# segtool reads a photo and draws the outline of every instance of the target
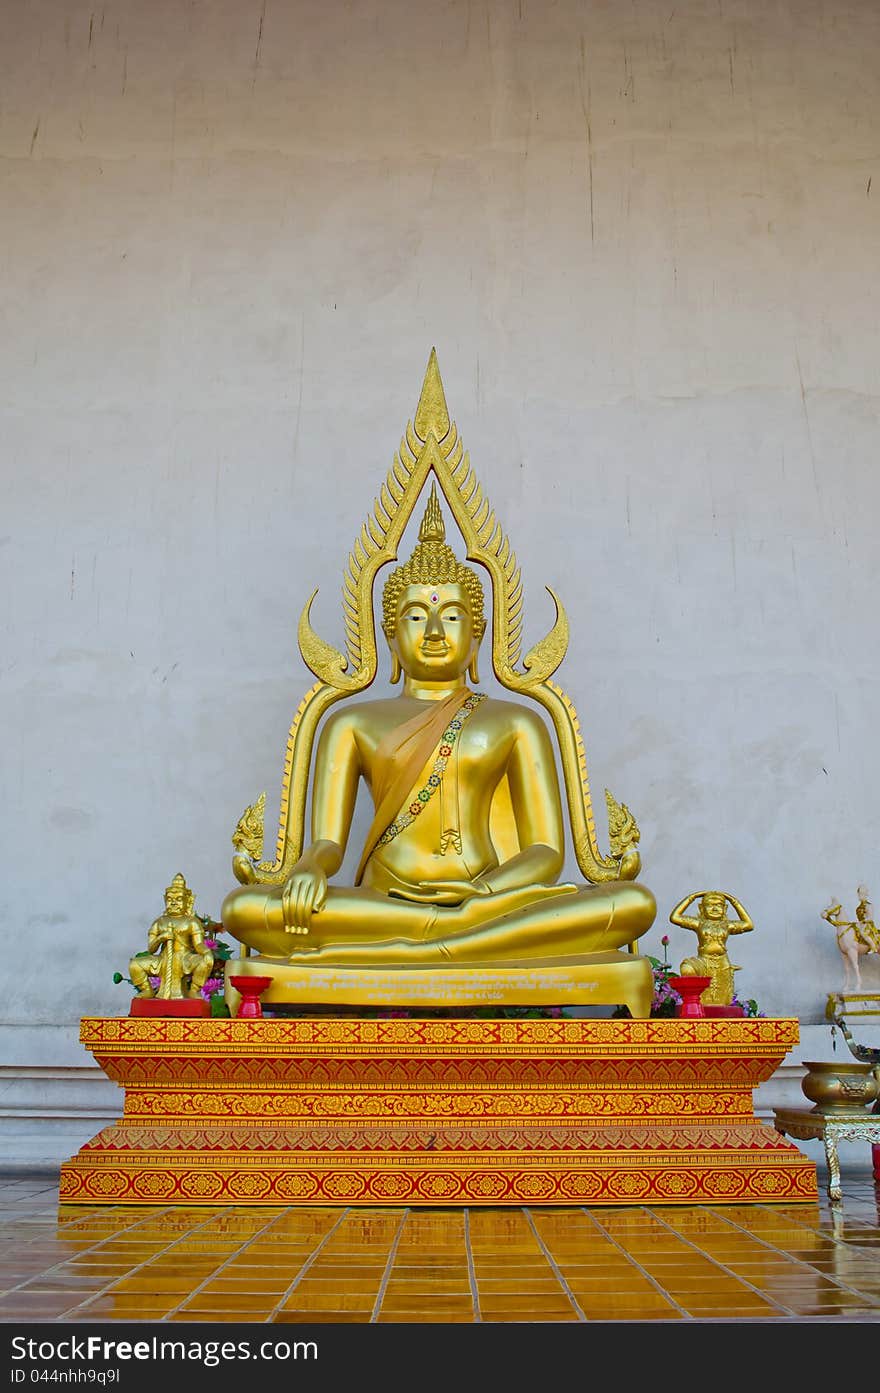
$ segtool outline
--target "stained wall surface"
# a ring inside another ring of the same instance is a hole
[[[661,909],[644,946],[656,954],[670,908],[684,893],[717,885],[740,896],[757,928],[735,945],[742,987],[769,1014],[799,1014],[817,1058],[831,1047],[821,1020],[825,993],[842,985],[841,959],[820,911],[835,894],[851,912],[860,881],[880,895],[877,828],[878,592],[880,228],[880,11],[871,0],[584,3],[224,0],[202,3],[44,0],[0,8],[0,252],[3,268],[0,356],[2,821],[9,868],[2,932],[14,976],[0,1027],[10,1128],[35,1113],[63,1115],[87,1135],[116,1090],[100,1091],[76,1040],[80,1014],[125,1012],[127,991],[110,980],[142,943],[170,876],[183,869],[204,912],[215,913],[232,883],[230,835],[243,808],[266,788],[271,842],[288,722],[310,679],[296,651],[296,617],[316,585],[315,625],[339,644],[341,570],[416,402],[429,349],[436,344],[452,414],[525,570],[527,645],[553,622],[547,584],[565,600],[574,636],[560,677],[580,709],[602,843],[606,784],[641,822],[644,875]],[[673,961],[694,950],[692,935],[669,928]],[[865,965],[865,983],[880,991],[880,957]]]

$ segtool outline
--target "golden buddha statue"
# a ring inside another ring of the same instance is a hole
[[[204,943],[204,924],[194,913],[195,896],[186,883],[182,874],[178,873],[164,892],[165,912],[152,923],[148,932],[148,955],[135,956],[129,963],[130,978],[139,996],[146,999],[174,1000],[198,999],[213,966],[213,953]],[[159,977],[159,986],[154,990],[149,977]]]
[[[245,813],[234,836],[234,870],[242,886],[227,896],[220,915],[225,929],[255,953],[226,969],[272,977],[265,1001],[458,1005],[494,999],[505,1004],[551,1003],[554,991],[570,1004],[626,1004],[633,1015],[648,1016],[653,987],[649,963],[631,950],[653,921],[657,906],[650,892],[633,881],[639,869],[638,829],[630,813],[607,794],[613,855],[602,857],[596,844],[583,747],[573,706],[551,679],[567,647],[567,622],[560,604],[554,629],[519,662],[523,589],[515,558],[477,484],[448,413],[433,352],[418,410],[352,555],[343,591],[349,659],[319,639],[309,624],[310,600],[299,624],[300,651],[318,680],[299,708],[289,738],[276,862],[260,862],[263,797]],[[558,737],[578,865],[592,884],[558,883],[565,856],[565,828],[555,755],[546,725],[534,709],[476,691],[478,650],[486,628],[482,580],[447,544],[438,484],[465,538],[469,558],[485,565],[493,584],[494,673],[506,688],[533,697],[548,711]],[[387,576],[382,595],[382,628],[391,653],[391,683],[403,682],[399,696],[349,704],[326,719],[314,758],[310,841],[303,846],[305,806],[317,724],[330,704],[371,684],[378,668],[371,592],[378,567],[397,558],[397,544],[430,472],[434,478],[413,556]],[[371,791],[375,813],[351,887],[329,883],[343,862],[361,779]]]

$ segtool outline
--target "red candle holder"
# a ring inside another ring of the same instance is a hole
[[[680,1018],[705,1018],[705,1010],[700,999],[701,995],[711,985],[711,978],[707,976],[682,975],[669,977],[669,986],[682,997],[681,1003],[676,1009],[676,1016]]]
[[[246,1018],[253,1019],[262,1018],[262,1010],[259,997],[271,984],[273,979],[268,976],[240,976],[236,975],[229,978],[230,983],[240,995],[242,999],[236,1014],[238,1018]]]

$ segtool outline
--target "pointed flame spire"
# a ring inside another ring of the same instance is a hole
[[[425,441],[431,430],[438,442],[446,436],[450,428],[450,419],[437,361],[436,350],[432,348],[414,421],[415,430],[420,440]]]
[[[421,523],[418,536],[420,542],[445,542],[445,525],[435,484],[432,479],[431,490],[423,519]]]

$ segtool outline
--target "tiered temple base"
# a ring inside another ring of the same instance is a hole
[[[552,1019],[548,1020],[285,1018],[210,1020],[114,1018],[84,1018],[80,1037],[108,1075],[125,1088],[125,1114],[62,1166],[61,1201],[74,1204],[457,1205],[597,1205],[815,1201],[816,1166],[792,1143],[753,1116],[752,1089],[772,1075],[799,1037],[795,1019]]]

